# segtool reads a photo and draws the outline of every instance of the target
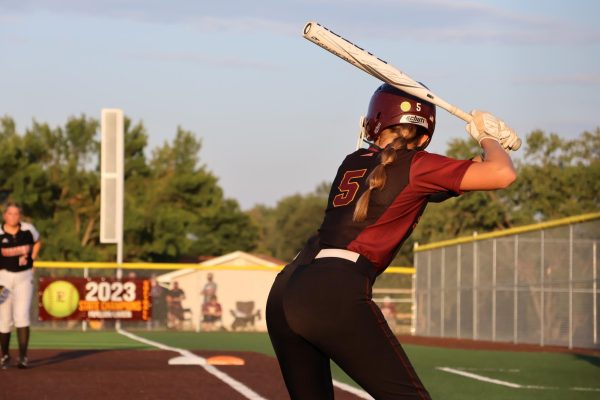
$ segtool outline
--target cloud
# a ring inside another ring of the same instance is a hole
[[[179,62],[199,64],[215,67],[222,68],[270,70],[281,68],[283,66],[272,63],[248,59],[238,58],[229,58],[217,57],[207,54],[192,52],[153,52],[155,53],[125,54],[122,57],[145,60],[171,62]]]
[[[405,39],[449,43],[516,45],[596,45],[600,40],[600,31],[597,27],[584,25],[579,21],[569,21],[544,15],[543,10],[535,14],[527,13],[516,5],[509,9],[482,2],[439,0],[371,0],[367,3],[363,0],[263,0],[256,2],[237,0],[204,2],[192,0],[106,0],[100,1],[92,0],[3,0],[0,4],[0,15],[26,14],[41,12],[62,15],[83,15],[99,18],[122,19],[139,22],[181,24],[203,31],[228,32],[265,32],[280,35],[296,35],[305,21],[314,18],[334,30],[346,35],[361,36],[369,35],[375,39]]]
[[[512,9],[504,8],[481,2],[441,0],[371,0],[367,8],[363,0],[314,0],[315,6],[319,4],[319,11],[337,8],[344,17],[339,18],[332,12],[330,22],[323,19],[318,21],[342,35],[358,35],[400,40],[405,39],[444,43],[517,45],[521,46],[538,45],[596,45],[600,40],[600,30],[594,26],[587,26],[579,21],[555,18],[542,13],[529,14],[518,9],[518,5]],[[340,26],[333,26],[334,22],[339,22]],[[344,18],[350,15],[352,19]]]
[[[514,79],[513,83],[517,84],[538,85],[562,85],[581,86],[600,85],[600,74],[576,74],[572,75],[558,75],[536,76],[525,76]]]
[[[196,29],[203,31],[230,31],[253,32],[272,32],[284,34],[295,34],[299,29],[293,23],[254,17],[225,17],[204,16],[196,18],[192,18],[187,21]]]

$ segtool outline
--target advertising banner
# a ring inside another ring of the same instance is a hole
[[[65,277],[57,278],[41,277],[39,281],[38,290],[39,320],[87,320],[112,319],[146,321],[151,318],[151,308],[150,281],[145,279],[124,279],[120,280],[109,278],[75,278]]]

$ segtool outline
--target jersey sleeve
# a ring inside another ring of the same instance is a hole
[[[465,173],[473,161],[469,160],[459,160],[422,151],[414,155],[411,165],[409,181],[414,190],[419,193],[425,195],[430,195],[442,192],[448,192],[453,196],[461,194],[460,185]]]
[[[40,235],[36,228],[32,225],[34,224],[26,223],[22,223],[21,225],[21,229],[23,230],[27,230],[31,233],[34,243],[38,242],[40,238]]]

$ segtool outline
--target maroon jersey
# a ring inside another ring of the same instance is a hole
[[[202,306],[202,314],[204,315],[217,316],[221,316],[222,314],[222,307],[220,303],[211,301],[211,302],[204,303]]]
[[[347,156],[339,168],[331,189],[324,220],[319,230],[321,247],[346,249],[360,254],[370,260],[381,273],[390,263],[402,244],[411,233],[431,197],[444,192],[448,197],[460,194],[460,183],[472,160],[457,160],[423,151],[409,150],[398,150],[395,162],[386,166],[386,184],[382,190],[375,189],[371,193],[367,217],[362,222],[354,222],[352,218],[356,203],[362,194],[368,187],[367,178],[373,169],[380,164],[379,148],[360,149]]]

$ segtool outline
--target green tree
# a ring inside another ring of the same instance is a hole
[[[126,260],[176,261],[185,256],[218,255],[234,250],[252,250],[257,240],[257,228],[234,200],[225,198],[216,177],[198,162],[202,143],[193,134],[180,128],[172,143],[166,143],[154,151],[149,162],[145,156],[148,136],[142,122],[135,125],[125,118],[125,220],[124,235]],[[0,118],[0,167],[4,173],[0,177],[0,193],[4,200],[10,199],[22,205],[25,218],[31,218],[42,234],[43,242],[41,257],[47,260],[114,260],[114,245],[99,245],[99,217],[100,195],[98,122],[83,115],[70,118],[64,127],[50,128],[48,124],[35,122],[23,135],[18,135],[14,121],[9,117]]]
[[[288,261],[292,259],[303,246],[308,238],[316,232],[323,220],[330,184],[322,183],[311,193],[303,195],[299,194],[284,197],[272,209],[260,204],[248,212],[253,219],[255,223],[261,227],[261,240],[258,246],[262,251],[280,259]]]
[[[518,179],[511,189],[515,207],[529,222],[542,221],[600,210],[600,198],[598,194],[600,190],[600,127],[593,132],[584,132],[578,137],[574,139],[564,139],[555,134],[548,135],[536,130],[527,136],[527,147],[524,155],[528,163],[523,163],[519,169]]]
[[[145,181],[146,188],[137,199],[136,207],[142,206],[144,225],[144,235],[149,239],[142,242],[136,257],[156,261],[170,261],[192,255],[218,255],[235,250],[252,250],[255,246],[257,235],[257,229],[248,216],[241,211],[236,200],[225,199],[216,177],[200,164],[198,155],[201,148],[201,142],[190,132],[179,128],[172,144],[166,143],[155,150],[149,163],[150,169],[150,179]],[[148,196],[148,190],[153,194]]]
[[[555,134],[547,134],[541,131],[535,131],[527,135],[522,158],[516,160],[517,180],[512,186],[504,190],[467,193],[439,204],[430,204],[413,236],[415,241],[423,243],[469,235],[475,232],[488,232],[515,226],[600,210],[600,201],[597,194],[600,190],[600,128],[593,132],[585,132],[575,139],[564,139]],[[480,150],[472,141],[455,140],[450,143],[447,155],[457,158],[470,158],[472,154],[477,154]]]
[[[44,238],[43,257],[55,259],[95,259],[96,255],[94,251],[90,251],[98,212],[98,175],[94,168],[93,160],[97,152],[98,144],[95,139],[98,123],[82,115],[68,120],[64,128],[51,128],[46,124],[34,121],[32,126],[23,136],[17,135],[13,120],[7,117],[3,119],[1,141],[0,145],[4,151],[0,156],[0,163],[4,164],[2,186],[10,195],[10,199],[22,205],[25,216],[33,219]],[[6,162],[6,158],[13,158],[12,162]]]

